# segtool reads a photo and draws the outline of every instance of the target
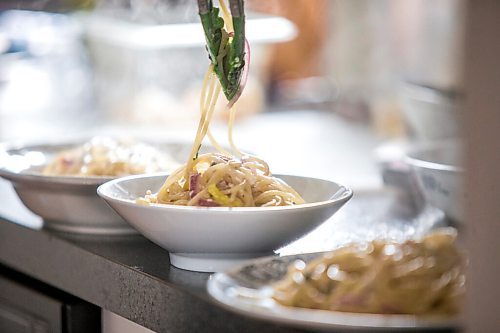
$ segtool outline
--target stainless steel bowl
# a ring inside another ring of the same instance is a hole
[[[459,142],[442,142],[438,143],[431,143],[414,147],[409,150],[405,161],[410,165],[415,176],[420,189],[426,200],[430,204],[443,210],[453,221],[464,222],[464,207],[465,192],[462,179],[464,174],[464,170],[461,166],[461,146]]]

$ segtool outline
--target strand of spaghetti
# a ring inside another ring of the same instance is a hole
[[[264,175],[260,175],[259,178],[258,182],[264,184],[272,184],[279,190],[283,192],[288,192],[292,194],[296,197],[298,201],[295,203],[299,204],[305,202],[302,198],[292,187],[285,183],[280,179],[269,176]],[[268,186],[270,185],[265,185]]]
[[[296,203],[299,204],[305,203],[304,199],[302,198],[300,194],[296,191],[289,185],[285,183],[285,182],[278,178],[279,188],[281,191],[290,193],[296,197]]]
[[[205,135],[206,131],[204,128],[207,127],[207,122],[210,122],[211,114],[209,117],[210,110],[204,106],[202,109],[202,113],[200,119],[196,136],[189,156],[187,161],[185,170],[184,177],[187,180],[192,167],[193,162],[195,158],[196,154],[199,149]],[[211,107],[213,99],[214,84],[213,75],[213,65],[209,65],[209,71],[211,72],[210,77],[210,85],[208,95],[208,102]],[[207,82],[205,82],[202,88],[202,95],[206,95]],[[218,86],[216,90],[220,91],[220,86]]]
[[[255,202],[254,200],[251,186],[249,182],[247,182],[245,192],[250,194],[245,196],[245,199],[248,200],[247,206],[255,206]]]
[[[241,158],[243,154],[237,147],[234,142],[233,139],[233,129],[235,118],[236,109],[233,105],[233,107],[231,107],[229,111],[228,132],[228,139],[230,146],[236,154],[237,157]]]
[[[210,129],[211,128],[208,128],[207,133],[207,135],[212,145],[213,146],[221,153],[227,156],[231,156],[231,153],[224,149],[218,142],[213,135]]]
[[[210,130],[210,128],[208,128],[207,131],[207,135],[212,145],[221,153],[228,156],[231,156],[231,154],[221,146],[215,138]],[[213,81],[211,82],[215,81],[215,75],[213,75],[211,80]],[[207,107],[210,105],[206,105],[203,107]]]
[[[206,96],[203,102],[205,102],[201,105],[202,113],[203,111],[204,110],[208,110],[212,101],[215,87],[216,87],[217,81],[215,74],[213,73],[214,72],[210,73],[209,79],[207,84],[208,88],[208,93],[207,91]]]
[[[219,47],[219,51],[217,57],[217,66],[219,70],[220,73],[225,73],[224,64],[225,64],[223,60],[226,56],[228,52],[229,48],[229,45],[227,45],[227,42],[229,38],[228,34],[224,31],[222,33],[221,39],[221,43]],[[225,80],[227,79],[225,78],[219,78]]]
[[[220,145],[211,132],[208,128],[207,135],[212,145],[221,153],[227,156],[231,156],[231,153],[226,150]]]
[[[201,143],[201,142],[206,135],[215,108],[215,105],[219,97],[221,91],[221,87],[220,84],[217,84],[210,106],[210,107],[207,114],[207,118],[202,130],[200,141],[199,143]],[[191,161],[192,163],[192,158]]]
[[[207,120],[208,109],[208,105],[210,105],[212,97],[213,99],[214,83],[213,64],[211,64],[207,72],[208,76],[207,75],[207,80],[203,82],[201,97],[201,102],[204,102],[200,105],[201,109],[201,113],[200,120],[195,138],[191,152],[189,156],[188,163],[193,160],[193,158],[199,148],[199,144],[202,142],[202,137],[200,141],[200,136],[203,128]],[[207,102],[204,101],[208,98]],[[207,85],[208,87],[208,93],[207,90]]]
[[[220,66],[220,71],[225,72],[223,67],[224,63],[222,60],[226,55],[228,50],[227,51],[226,42],[228,37],[227,34],[223,33],[221,43],[219,49],[219,53],[217,59],[218,66]],[[231,154],[222,147],[215,138],[209,128],[207,130],[207,135],[211,143],[218,151],[227,156],[231,156]],[[224,5],[223,14],[226,10],[226,15],[224,19],[227,27],[227,22],[232,22],[227,15],[228,13],[224,3],[224,0],[220,0],[221,9]],[[211,78],[214,79],[215,75]],[[205,104],[202,105],[205,106]]]
[[[231,16],[226,5],[224,0],[219,0],[219,2],[224,21],[226,26],[226,30],[230,33],[230,32],[234,32],[234,28],[232,22]]]
[[[266,202],[270,200],[265,200],[270,198],[272,199],[275,196],[279,196],[288,199],[292,201],[296,199],[294,195],[290,193],[288,193],[278,190],[269,190],[262,193],[255,198],[253,199],[257,202]]]
[[[184,166],[181,166],[172,173],[169,176],[165,182],[160,189],[157,196],[159,198],[163,198],[167,196],[167,192],[169,187],[174,183],[178,181],[183,175],[185,170]]]
[[[158,197],[163,198],[168,196],[167,193],[171,185],[177,182],[184,176],[185,180],[190,169],[193,158],[197,151],[201,140],[199,140],[201,130],[206,122],[207,108],[202,107],[205,103],[201,103],[202,110],[201,115],[196,136],[189,157],[188,161],[185,168],[180,168],[169,177],[167,179],[161,188],[158,194]],[[213,65],[211,64],[208,69],[203,82],[201,95],[200,99],[200,103],[205,101],[204,100],[207,96],[207,85],[209,81],[213,75]],[[211,95],[210,91],[208,95]]]
[[[215,109],[215,105],[217,101],[220,94],[221,87],[218,81],[214,80],[214,83],[210,90],[211,96],[210,100],[209,100],[207,117],[206,122],[205,122],[201,132],[201,141],[205,137],[207,132],[208,132],[211,121],[212,116]],[[213,90],[214,86],[215,88],[215,93]]]
[[[202,113],[204,108],[206,102],[205,102],[207,97],[205,89],[203,89],[203,87],[206,87],[210,79],[212,79],[213,75],[212,69],[213,65],[212,65],[208,67],[206,73],[205,73],[202,85],[202,92],[200,94],[200,109]]]
[[[202,93],[200,96],[200,109],[201,111],[206,110],[210,106],[214,86],[215,82],[215,74],[214,76],[212,71],[211,73],[210,68],[206,71],[204,82],[207,81],[209,82],[210,90],[208,94],[211,98],[207,100],[207,95]],[[213,146],[215,146],[219,151],[224,152],[222,148],[220,149],[217,147],[221,147],[220,146],[213,136],[210,130],[208,130],[207,134]]]

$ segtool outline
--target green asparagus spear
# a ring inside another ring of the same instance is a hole
[[[212,0],[199,0],[199,13],[202,25],[204,29],[209,57],[214,66],[214,70],[221,84],[223,92],[228,100],[231,101],[239,91],[242,73],[245,64],[244,60],[245,52],[245,18],[243,8],[243,0],[230,1],[231,12],[233,17],[234,33],[231,42],[227,32],[224,28],[224,22],[219,13],[219,8],[214,7]]]
[[[244,64],[245,48],[245,18],[243,8],[243,0],[230,1],[230,7],[233,19],[234,34],[229,51],[228,58],[229,66],[227,75],[228,81],[228,85],[227,89],[229,93],[228,100],[231,100],[240,88],[240,84],[242,73],[245,63]],[[240,5],[235,5],[237,1]]]

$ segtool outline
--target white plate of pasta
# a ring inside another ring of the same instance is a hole
[[[284,245],[299,238],[323,223],[347,202],[352,196],[351,190],[334,182],[306,177],[278,175],[273,178],[274,184],[284,182],[293,187],[306,202],[279,206],[273,199],[278,191],[271,189],[271,196],[266,199],[275,205],[267,207],[243,206],[246,202],[245,191],[239,187],[238,194],[232,201],[227,191],[220,189],[221,180],[217,184],[217,192],[209,192],[215,185],[206,187],[198,192],[198,198],[191,190],[180,190],[178,203],[142,202],[148,190],[155,193],[159,192],[164,186],[167,175],[158,174],[125,177],[108,182],[98,188],[98,194],[129,223],[147,238],[169,251],[171,264],[180,268],[197,271],[219,271],[246,259],[265,256]],[[199,201],[194,205],[186,205],[182,196],[205,200],[203,207]],[[262,196],[256,193],[256,200],[250,203],[257,204]],[[282,204],[290,194],[285,192]],[[232,168],[231,162],[223,162],[227,166]],[[244,182],[236,182],[235,188]],[[238,202],[238,206],[227,206]],[[214,172],[211,177],[218,177]],[[219,206],[212,205],[220,202]]]
[[[252,261],[222,273],[214,274],[207,283],[209,295],[220,305],[231,311],[256,318],[304,328],[324,330],[367,332],[376,331],[392,332],[413,331],[452,331],[459,328],[460,322],[458,315],[463,300],[464,286],[463,266],[465,261],[454,245],[455,231],[447,228],[425,236],[423,240],[409,240],[401,244],[379,241],[348,245],[330,252],[264,258]],[[415,266],[415,260],[425,263],[419,268],[408,269],[411,265]],[[435,267],[426,267],[425,262],[433,261]],[[379,287],[385,283],[392,285],[387,290]],[[441,287],[430,288],[432,281]],[[400,276],[390,275],[396,271]],[[412,254],[407,248],[417,251]]]

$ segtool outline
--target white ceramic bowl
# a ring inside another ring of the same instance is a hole
[[[410,165],[415,176],[419,187],[427,202],[432,205],[443,210],[447,216],[458,222],[463,222],[464,216],[464,211],[465,191],[463,187],[463,183],[464,169],[460,167],[461,161],[461,145],[457,142],[449,142],[431,143],[414,147],[409,150],[407,155],[406,162]]]
[[[135,229],[128,224],[96,194],[98,186],[114,178],[112,177],[101,177],[47,176],[41,173],[42,167],[54,158],[55,154],[82,144],[85,140],[68,143],[51,143],[35,145],[25,144],[0,144],[0,176],[10,181],[24,205],[34,213],[43,218],[45,227],[66,232],[98,234],[127,234],[136,233]],[[158,144],[158,148],[171,155],[176,161],[178,157],[187,155],[190,146],[182,143]]]
[[[166,175],[142,175],[125,177],[108,182],[98,188],[98,194],[128,222],[147,238],[169,251],[171,264],[180,268],[198,271],[218,271],[244,259],[264,256],[311,231],[329,218],[353,196],[351,190],[334,182],[312,178],[293,176],[278,176],[298,191],[308,203],[294,206],[278,207],[192,207],[169,205],[153,205],[147,206],[135,204],[135,199],[145,194],[146,190],[157,191],[166,179]]]

